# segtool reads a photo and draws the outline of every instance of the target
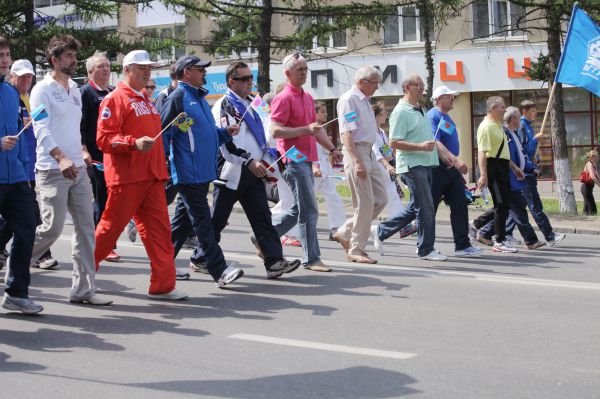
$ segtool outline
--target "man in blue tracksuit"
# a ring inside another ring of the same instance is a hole
[[[543,234],[549,246],[553,246],[564,239],[567,235],[560,233],[555,233],[548,218],[544,212],[537,186],[537,178],[542,174],[536,169],[526,174],[524,185],[522,192],[528,207],[534,220]],[[537,114],[536,104],[530,100],[525,100],[520,103],[519,109],[522,115],[517,133],[518,138],[523,148],[526,158],[533,163],[537,163],[536,154],[539,141],[542,137],[542,133],[535,134],[534,130],[532,125],[536,118]],[[511,234],[515,226],[509,219],[507,226],[507,234]]]
[[[231,141],[231,135],[237,134],[240,126],[234,125],[224,128],[217,128],[211,110],[205,99],[208,91],[201,87],[205,82],[206,68],[211,62],[201,60],[195,56],[183,56],[177,60],[175,68],[179,85],[167,98],[160,111],[163,129],[181,113],[185,112],[190,120],[173,125],[165,131],[163,139],[166,153],[170,153],[171,176],[181,198],[171,222],[174,257],[178,254],[189,234],[193,230],[203,250],[207,268],[219,289],[243,276],[243,270],[226,265],[222,251],[215,238],[207,197],[210,183],[217,178],[217,158],[220,145]]]
[[[26,140],[16,136],[22,127],[22,122],[19,118],[19,92],[5,81],[11,61],[9,43],[5,38],[0,37],[0,212],[8,227],[13,233],[9,263],[10,271],[7,276],[5,293],[2,302],[2,306],[7,309],[20,311],[24,313],[37,313],[43,310],[42,306],[31,300],[28,296],[28,288],[30,281],[30,263],[35,234],[36,224],[33,198],[31,192],[28,181],[27,168],[28,160]]]

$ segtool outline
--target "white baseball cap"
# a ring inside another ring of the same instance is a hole
[[[452,90],[446,86],[439,86],[433,91],[432,96],[432,101],[440,97],[440,96],[449,94],[455,96],[459,95],[460,93],[459,91],[453,90]]]
[[[12,74],[16,74],[14,75],[21,76],[26,74],[30,74],[34,75],[35,74],[33,68],[33,67],[30,61],[26,59],[20,59],[16,61],[15,61],[12,66],[10,72]]]
[[[147,51],[143,50],[133,50],[126,55],[123,60],[123,67],[131,64],[146,65],[150,65],[154,67],[159,65],[159,64],[151,60],[149,55]]]

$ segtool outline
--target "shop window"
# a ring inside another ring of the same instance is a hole
[[[299,50],[313,50],[325,52],[332,49],[347,49],[347,36],[345,30],[340,30],[317,35],[316,35],[308,42],[303,45],[299,46]],[[311,28],[313,24],[316,25],[321,25],[325,24],[330,25],[334,24],[332,18],[326,17],[313,18],[313,17],[302,16],[297,19],[298,32],[302,32]]]
[[[421,28],[421,21],[419,17],[418,11],[415,6],[398,7],[398,15],[394,15],[389,17],[383,27],[383,46],[392,46],[407,43],[422,43],[425,39],[425,35]],[[430,37],[433,38],[433,31],[430,32]]]
[[[524,7],[505,0],[475,0],[472,5],[473,25],[473,38],[523,36],[527,33],[523,30],[526,28],[526,13]]]

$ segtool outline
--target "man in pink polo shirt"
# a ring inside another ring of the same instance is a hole
[[[330,272],[331,268],[327,267],[320,259],[320,252],[317,235],[318,208],[314,191],[314,178],[312,172],[312,163],[318,160],[316,145],[317,140],[325,149],[330,151],[335,161],[340,162],[342,158],[341,153],[332,143],[316,121],[316,114],[312,97],[301,88],[306,81],[308,68],[306,59],[299,53],[294,53],[284,58],[283,65],[287,80],[286,88],[274,98],[271,105],[271,128],[272,136],[277,139],[279,152],[283,154],[293,146],[308,158],[303,162],[295,162],[285,157],[286,169],[282,175],[289,185],[294,197],[293,205],[277,218],[272,221],[280,236],[285,235],[297,222],[303,251],[303,265],[306,269],[322,272]]]

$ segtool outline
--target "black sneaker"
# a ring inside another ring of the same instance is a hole
[[[301,265],[301,261],[297,259],[296,260],[288,261],[285,259],[281,259],[277,261],[277,262],[270,266],[267,272],[267,279],[275,279],[279,277],[285,273],[289,273],[297,269]]]
[[[183,248],[188,249],[194,249],[199,245],[198,240],[195,236],[190,236],[192,237],[188,237],[183,245]]]
[[[209,273],[206,262],[202,260],[201,261],[193,262],[195,261],[190,261],[190,268],[193,272],[197,272],[205,274],[209,274]]]
[[[50,256],[44,256],[35,261],[34,264],[33,268],[38,268],[47,270],[56,268],[59,264],[58,261]]]

